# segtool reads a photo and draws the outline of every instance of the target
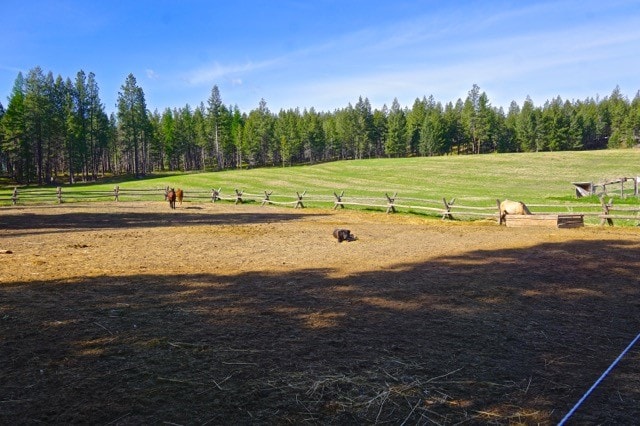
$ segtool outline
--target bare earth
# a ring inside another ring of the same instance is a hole
[[[367,212],[280,208],[222,203],[185,204],[174,211],[161,203],[112,203],[0,208],[0,424],[329,424],[557,424],[640,331],[640,228],[590,227],[576,229],[504,228],[491,221],[471,223],[447,222],[416,216]],[[633,347],[572,416],[570,424],[636,424],[640,415],[640,345]],[[339,244],[331,235],[335,227],[348,227],[359,239]]]

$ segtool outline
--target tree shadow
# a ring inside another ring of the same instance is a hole
[[[298,220],[303,217],[318,216],[323,214],[306,214],[269,212],[249,213],[236,212],[230,213],[222,213],[211,211],[192,213],[169,211],[165,213],[150,212],[144,211],[139,212],[123,211],[121,212],[88,212],[45,214],[25,213],[0,215],[0,229],[18,230],[23,232],[13,232],[11,236],[19,236],[48,233],[71,232],[86,229],[115,229],[138,228],[150,228],[172,226],[197,226],[227,224],[249,224],[268,223]]]
[[[288,273],[244,272],[236,274],[161,274],[80,278],[72,282],[12,283],[0,287],[1,423],[96,423],[131,424],[168,422],[186,424],[379,423],[458,424],[557,423],[640,330],[638,272],[640,264],[640,244],[636,241],[607,240],[541,244],[525,249],[483,250],[344,277],[335,277],[330,269],[298,269]],[[631,424],[640,413],[640,380],[636,374],[640,359],[637,350],[631,353],[575,414],[575,422],[583,424]]]

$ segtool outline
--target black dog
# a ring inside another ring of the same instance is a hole
[[[355,236],[351,234],[350,230],[344,229],[334,229],[333,234],[333,235],[337,240],[338,238],[338,242],[347,241],[351,241],[355,240]]]

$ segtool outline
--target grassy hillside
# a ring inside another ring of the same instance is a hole
[[[290,195],[306,190],[308,196],[332,196],[333,192],[345,191],[345,196],[360,196],[383,197],[385,193],[398,193],[398,197],[411,197],[432,199],[453,198],[470,203],[485,204],[506,198],[522,200],[529,203],[542,203],[550,201],[576,201],[572,181],[592,181],[596,183],[620,177],[640,176],[640,149],[578,152],[555,152],[433,157],[423,158],[352,160],[305,166],[199,173],[162,175],[117,183],[123,189],[149,189],[170,186],[184,188],[186,192],[199,190],[209,191],[213,188],[222,188],[223,195],[232,196],[236,187],[248,193],[261,194],[266,190],[273,191],[273,196]],[[93,190],[113,190],[114,182],[64,187],[65,192]],[[5,187],[0,194],[0,198],[6,198],[9,189]]]
[[[167,176],[128,182],[119,185],[123,188],[142,188],[172,186],[194,189],[208,190],[221,187],[224,192],[232,192],[234,188],[261,193],[265,190],[273,190],[275,194],[306,190],[310,193],[331,195],[334,191],[343,191],[350,195],[380,196],[387,192],[397,192],[402,196],[434,198],[448,197],[494,199],[505,197],[540,201],[551,198],[573,198],[572,181],[592,181],[596,183],[608,179],[640,175],[640,150],[609,150],[604,151],[503,154],[493,154],[478,156],[453,156],[424,158],[355,160],[285,168],[268,168]]]

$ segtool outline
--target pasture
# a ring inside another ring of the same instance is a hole
[[[273,196],[293,196],[298,192],[306,191],[309,196],[325,195],[331,198],[333,193],[344,191],[346,197],[369,197],[384,198],[385,193],[398,193],[399,197],[410,197],[440,200],[455,198],[466,204],[495,205],[495,199],[523,200],[527,205],[583,201],[593,203],[599,200],[576,199],[572,182],[598,182],[624,177],[634,177],[640,175],[640,149],[596,151],[526,153],[472,156],[423,157],[396,159],[376,159],[341,161],[306,166],[266,168],[190,174],[168,173],[121,181],[80,183],[62,186],[66,195],[96,191],[113,192],[115,184],[124,190],[147,190],[151,188],[163,189],[168,186],[185,190],[185,202],[190,200],[189,191],[209,192],[214,188],[222,188],[225,196],[230,196],[236,188],[245,192],[262,195],[266,191],[273,191]],[[0,190],[0,206],[11,204],[12,185],[4,185]],[[610,196],[617,197],[615,190]],[[55,190],[55,184],[49,188]]]
[[[591,227],[568,229],[498,227],[494,220],[467,222],[438,221],[415,215],[394,215],[356,210],[300,209],[188,202],[171,211],[166,202],[88,203],[0,208],[0,424],[116,424],[557,424],[640,330],[640,229],[633,227]],[[640,414],[640,349],[634,347],[573,416],[575,424],[633,424]],[[358,240],[338,243],[331,233],[336,228],[348,228]]]

